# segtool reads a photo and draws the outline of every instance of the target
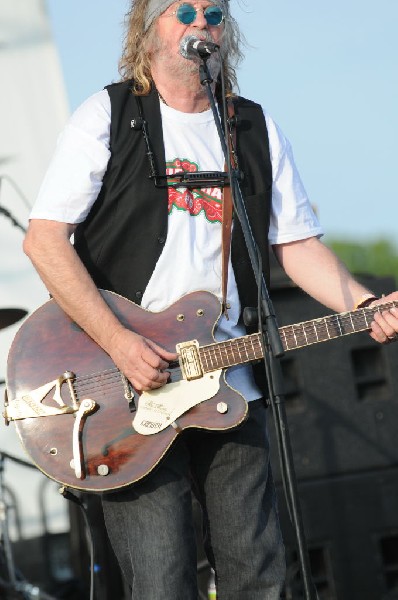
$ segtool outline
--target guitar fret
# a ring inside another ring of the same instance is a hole
[[[305,329],[304,329],[303,325],[299,325],[294,328],[297,341],[300,347],[307,345],[307,341]]]
[[[363,309],[363,314],[364,320],[367,326],[370,327],[371,324],[374,319],[373,320],[374,314],[375,313],[370,314]],[[378,309],[376,308],[375,312],[379,312],[380,314],[380,309]]]
[[[210,360],[209,362],[209,357],[207,352],[202,348],[200,348],[199,351],[200,361],[204,372],[211,372],[212,369],[212,365]]]
[[[234,351],[235,351],[233,356],[234,359],[232,364],[236,364],[240,362],[246,362],[250,359],[249,358],[247,350],[246,345],[243,341],[243,347],[245,352],[246,358],[244,359],[242,355],[242,351],[241,349],[242,343],[238,342],[237,342],[235,346]],[[235,356],[235,352],[236,352],[237,356]]]
[[[221,345],[215,347],[215,359],[218,367],[220,365],[220,361],[222,365],[222,358]]]
[[[322,323],[318,321],[314,321],[312,324],[312,328],[313,332],[312,335],[313,343],[316,343],[322,340],[322,337],[320,337],[322,332]]]
[[[333,339],[353,333],[370,329],[376,311],[382,311],[398,305],[396,301],[376,307],[359,309],[345,313],[336,314],[292,325],[285,326],[279,329],[281,339],[284,350],[290,350]],[[263,357],[263,349],[259,332],[257,333],[210,345],[199,348],[203,367],[206,372],[252,361]]]
[[[203,365],[203,362],[202,363],[202,364],[204,367],[205,372],[209,372],[211,370],[209,366],[208,354],[206,352],[202,352],[200,353],[201,359],[203,361],[203,358],[205,362],[205,365]]]
[[[289,340],[287,332],[288,330],[288,326],[286,326],[282,328],[283,333],[283,337],[282,341],[284,350],[288,350],[290,349],[289,344]]]
[[[289,350],[294,349],[299,347],[298,344],[296,335],[293,326],[287,326],[283,329],[285,329],[285,333],[286,347],[285,349]]]
[[[264,357],[264,352],[262,340],[260,337],[260,335],[258,335],[257,338],[257,346],[258,348],[257,353],[255,357],[256,359],[260,359]]]
[[[220,360],[222,357],[222,355],[219,349],[219,346],[215,346],[214,348],[213,346],[214,357],[215,363],[218,369],[219,368],[223,365],[220,365]]]
[[[310,329],[308,329],[308,333],[307,337],[309,340],[309,342],[307,343],[311,344],[319,342],[318,330],[316,326],[316,323],[315,322],[311,324]]]
[[[338,334],[339,336],[343,335],[341,325],[340,320],[338,315],[336,315],[336,316],[333,320],[336,325],[337,323],[338,330]]]
[[[229,341],[224,342],[223,346],[225,353],[225,358],[228,363],[231,361],[231,358],[234,358],[234,348],[231,342],[232,341],[227,340]]]
[[[249,362],[250,359],[246,343],[244,346],[245,354],[246,354],[246,358]],[[253,348],[253,342],[251,338],[251,344]],[[240,352],[239,353],[240,355]]]
[[[255,334],[251,336],[246,336],[233,340],[229,340],[200,348],[200,355],[203,367],[206,372],[239,364],[252,361],[263,356],[262,348],[259,344],[259,338]]]
[[[289,348],[287,346],[286,331],[284,327],[280,329],[280,330],[282,345],[285,351],[286,350]]]
[[[236,363],[238,360],[238,362],[242,361],[242,355],[239,342],[234,345],[231,344],[231,348],[232,352],[229,358],[230,358],[229,363],[230,365]]]
[[[342,318],[342,322],[344,323],[344,334],[350,334],[355,332],[355,328],[351,313],[349,313],[346,317]]]
[[[223,356],[220,346],[218,346],[213,348],[213,356],[216,367],[218,368],[222,367],[223,363],[224,363]]]
[[[261,335],[260,334],[256,334],[252,336],[251,335],[250,341],[255,358],[258,358],[263,356],[263,348],[262,344]]]
[[[321,339],[325,341],[330,340],[330,334],[328,324],[328,320],[325,318],[323,318],[321,323],[320,324],[320,330],[323,334]]]
[[[331,338],[328,326],[328,319],[326,318],[324,318],[324,322],[326,327],[326,331],[327,333],[328,339],[332,339]]]
[[[307,345],[306,343],[306,339],[304,327],[304,324],[301,324],[294,327],[295,338],[297,342],[300,347]]]
[[[337,328],[336,327],[336,320],[333,316],[328,318],[328,322],[329,326],[328,329],[329,335],[329,339],[333,339],[339,336],[339,332]],[[331,331],[331,336],[330,334]]]
[[[231,353],[230,352],[230,357],[233,363],[235,363],[242,360],[242,356],[239,344],[233,344],[231,341],[230,345]]]

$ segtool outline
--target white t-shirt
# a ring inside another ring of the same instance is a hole
[[[219,188],[195,190],[169,188],[168,232],[164,248],[142,298],[142,306],[148,310],[161,311],[183,295],[195,290],[207,290],[221,298],[221,193]],[[30,216],[33,219],[47,219],[71,223],[83,222],[100,191],[110,155],[109,140],[111,107],[108,93],[104,90],[90,97],[71,117],[59,139],[55,153]],[[269,238],[270,245],[322,235],[322,231],[311,207],[294,163],[290,144],[269,116],[265,114],[268,131],[273,175],[272,205]],[[224,171],[224,160],[218,135],[211,110],[201,113],[182,113],[161,103],[161,110],[167,174],[183,169],[194,171]],[[220,341],[246,334],[244,328],[239,324],[240,306],[236,282],[230,260],[228,279],[229,320],[221,317],[216,328],[216,339]],[[251,367],[242,365],[228,369],[227,382],[243,394],[248,401],[259,398],[261,394],[254,382]]]

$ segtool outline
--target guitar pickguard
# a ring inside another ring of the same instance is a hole
[[[189,381],[183,380],[171,383],[159,389],[147,392],[143,392],[140,397],[137,412],[133,422],[134,429],[139,433],[145,435],[150,435],[155,434],[173,424],[182,415],[190,409],[206,400],[214,397],[218,392],[220,388],[220,377],[223,370],[219,370],[204,375],[199,379]]]

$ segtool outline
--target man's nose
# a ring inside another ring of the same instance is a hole
[[[206,19],[204,15],[204,9],[199,8],[198,7],[195,21],[193,23],[194,26],[198,28],[203,29],[207,28],[207,23]]]

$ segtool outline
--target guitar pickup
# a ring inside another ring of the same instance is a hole
[[[188,381],[201,378],[203,375],[203,371],[199,354],[199,344],[197,340],[192,340],[192,341],[180,343],[176,345],[176,349],[179,356],[179,361],[183,376]]]

